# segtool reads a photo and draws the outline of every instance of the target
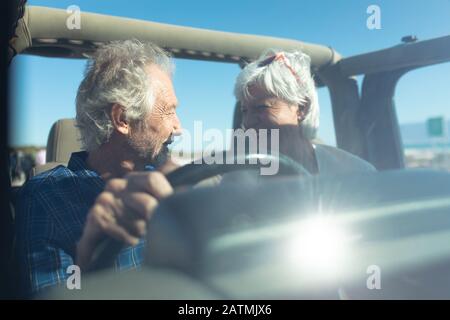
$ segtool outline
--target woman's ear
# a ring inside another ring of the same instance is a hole
[[[125,111],[123,107],[119,104],[113,104],[111,108],[110,114],[111,120],[115,130],[119,132],[124,135],[128,135],[130,130],[130,126],[128,120],[127,122]]]
[[[311,103],[309,98],[305,98],[306,102],[302,104],[299,104],[299,106],[297,112],[297,113],[299,124],[305,119],[308,114],[310,110]]]

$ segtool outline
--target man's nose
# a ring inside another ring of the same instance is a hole
[[[175,117],[173,127],[173,133],[171,133],[175,136],[180,136],[182,133],[182,128],[181,123],[178,117],[178,115],[175,115]]]

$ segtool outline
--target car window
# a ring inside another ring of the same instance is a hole
[[[47,138],[52,124],[59,119],[75,117],[75,98],[77,89],[81,80],[85,61],[78,59],[70,59],[48,58],[26,55],[17,55],[10,66],[10,85],[11,95],[9,121],[9,153],[10,177],[13,186],[20,186],[29,178],[32,168],[45,163]]]
[[[400,79],[396,89],[395,98],[397,112],[404,151],[406,167],[412,168],[417,167],[442,169],[450,171],[450,142],[448,130],[450,118],[449,91],[450,75],[450,62],[410,71]]]

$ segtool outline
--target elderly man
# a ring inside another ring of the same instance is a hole
[[[84,78],[79,88],[76,101],[76,116],[85,152],[73,153],[67,167],[60,166],[34,177],[24,186],[17,212],[17,242],[20,271],[23,288],[26,294],[32,294],[43,288],[64,282],[69,276],[66,269],[71,265],[77,264],[83,271],[89,269],[93,252],[103,238],[109,236],[129,245],[118,254],[115,264],[117,270],[128,270],[138,268],[142,261],[143,236],[146,229],[146,223],[160,199],[171,194],[173,190],[162,173],[156,171],[148,173],[130,173],[134,171],[143,171],[150,166],[156,169],[166,162],[168,145],[181,129],[176,112],[177,101],[171,79],[173,65],[166,52],[154,45],[133,40],[112,42],[99,48],[88,62]]]

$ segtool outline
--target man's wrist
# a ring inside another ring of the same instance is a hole
[[[90,241],[84,237],[82,237],[76,246],[76,255],[75,260],[77,265],[84,271],[88,271],[90,264],[92,256],[94,250],[94,246],[92,245],[92,241]]]

